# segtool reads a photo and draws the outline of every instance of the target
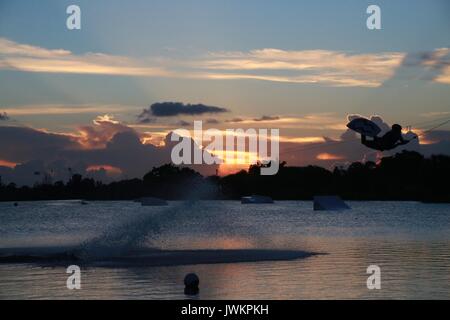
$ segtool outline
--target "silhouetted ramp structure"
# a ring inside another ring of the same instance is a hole
[[[151,197],[145,197],[138,200],[142,205],[143,206],[167,206],[168,204],[169,203],[165,200],[157,198]]]
[[[241,199],[241,203],[244,204],[270,204],[274,202],[272,198],[267,196],[253,195],[252,196],[242,197]]]
[[[315,196],[314,199],[314,211],[330,211],[347,210],[351,208],[340,198],[341,197],[336,196]]]

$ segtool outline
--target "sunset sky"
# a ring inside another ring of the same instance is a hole
[[[413,131],[420,133],[450,116],[450,2],[445,0],[421,1],[310,1],[202,0],[120,1],[116,0],[62,1],[24,1],[0,0],[0,174],[5,180],[29,183],[31,172],[52,170],[57,178],[63,179],[67,168],[108,176],[135,177],[168,160],[169,146],[163,142],[167,134],[177,128],[192,128],[194,120],[203,120],[207,128],[280,128],[282,150],[293,150],[280,157],[293,165],[317,164],[327,167],[337,163],[374,158],[371,151],[357,144],[329,144],[357,138],[345,129],[348,115],[359,114],[368,117],[376,114],[382,126],[396,122],[413,126]],[[450,152],[449,125],[421,137],[421,146],[416,143],[409,146],[426,154]],[[382,30],[368,30],[366,8],[371,4],[379,4],[382,14]],[[66,9],[71,3],[81,7],[81,30],[68,30]]]

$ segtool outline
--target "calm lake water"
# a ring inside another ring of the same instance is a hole
[[[294,260],[233,263],[232,256],[228,263],[187,265],[149,266],[144,263],[102,266],[82,266],[82,289],[70,291],[66,287],[66,265],[0,264],[0,299],[187,299],[183,292],[183,278],[186,273],[195,272],[200,276],[200,299],[450,299],[450,204],[426,204],[411,202],[349,202],[352,210],[337,212],[313,212],[311,202],[283,201],[270,205],[243,205],[235,201],[172,202],[166,207],[145,207],[133,202],[93,202],[82,206],[79,201],[21,202],[17,208],[11,203],[0,203],[0,254],[15,254],[25,252],[36,255],[67,250],[71,247],[82,247],[92,257],[120,256],[138,249],[151,252],[155,250],[247,249],[298,250],[325,254]],[[381,269],[381,290],[368,290],[366,269],[370,265],[378,265]]]

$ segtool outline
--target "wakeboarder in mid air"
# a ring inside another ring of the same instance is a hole
[[[361,143],[370,148],[380,151],[386,151],[394,149],[399,146],[404,145],[410,142],[410,140],[405,140],[402,135],[402,128],[399,124],[395,124],[392,126],[392,130],[389,131],[381,137],[376,137],[378,136],[373,137],[373,140],[367,140],[367,137],[361,133]]]
[[[386,151],[394,149],[399,146],[405,145],[412,140],[406,140],[403,138],[401,125],[397,124],[392,125],[392,129],[379,138],[378,134],[382,131],[374,122],[364,118],[358,118],[351,121],[347,126],[349,128],[361,134],[361,143],[369,148],[379,151]],[[367,137],[371,137],[371,140],[367,139]]]

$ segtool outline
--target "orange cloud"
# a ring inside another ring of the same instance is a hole
[[[117,56],[98,53],[89,53],[81,55],[77,55],[67,50],[59,49],[55,50],[29,45],[17,43],[13,41],[0,37],[0,69],[17,70],[29,72],[62,73],[89,74],[117,75],[136,76],[167,76],[169,72],[157,66],[153,67],[144,65],[139,62],[127,57]]]
[[[113,116],[107,115],[102,115],[93,120],[93,126],[83,126],[79,127],[78,137],[78,141],[83,147],[88,148],[102,148],[111,140],[113,136],[120,132],[124,132],[133,131],[133,129],[115,120]]]
[[[99,53],[76,54],[70,51],[62,49],[49,49],[15,42],[4,38],[0,38],[0,69],[15,70],[30,72],[92,74],[127,76],[164,77],[194,79],[214,79],[218,80],[241,79],[248,79],[278,82],[319,84],[340,87],[379,87],[383,82],[392,77],[396,70],[401,64],[405,54],[400,52],[386,52],[366,54],[353,54],[339,51],[325,50],[307,50],[295,51],[267,48],[245,52],[215,52],[203,56],[180,60],[157,57],[142,59]]]
[[[247,52],[233,52],[211,53],[205,60],[198,63],[198,67],[213,71],[217,70],[234,71],[233,73],[213,72],[201,75],[213,79],[253,79],[280,82],[305,83],[315,83],[343,87],[359,86],[364,87],[378,87],[386,80],[392,77],[395,71],[401,64],[405,54],[400,52],[386,52],[371,54],[350,54],[338,51],[319,50],[290,51],[268,48],[259,50],[254,50]],[[290,71],[295,73],[288,75],[284,71]],[[261,71],[257,74],[249,72],[252,71]],[[279,75],[274,75],[273,71],[278,71]],[[264,72],[269,70],[272,72]]]
[[[2,108],[8,115],[15,116],[45,115],[58,115],[81,114],[98,114],[99,112],[108,113],[113,113],[122,112],[125,110],[129,111],[130,109],[134,108],[138,111],[139,107],[122,105],[87,105],[83,104],[77,105],[49,104],[35,104],[33,105],[25,105],[11,106],[6,108]]]
[[[450,84],[450,66],[448,66],[442,69],[442,73],[433,80],[439,83],[446,84]]]
[[[103,169],[104,170],[106,171],[108,175],[113,176],[121,175],[122,174],[122,170],[120,168],[109,165],[91,165],[85,170],[88,172],[98,171]]]
[[[14,168],[17,164],[18,166],[18,163],[10,162],[11,161],[1,160],[0,158],[0,167],[5,167]]]
[[[316,156],[316,159],[321,160],[341,160],[345,159],[345,157],[333,154],[327,153],[321,153]]]
[[[220,164],[218,171],[218,173],[220,176],[224,176],[238,172],[242,170],[246,170],[249,168],[249,164],[231,164],[228,163],[224,164]]]

